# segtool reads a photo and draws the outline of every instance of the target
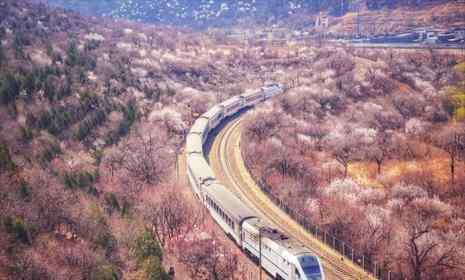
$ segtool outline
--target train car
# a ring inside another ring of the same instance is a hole
[[[224,107],[224,116],[227,117],[228,117],[236,113],[244,107],[244,98],[240,96],[236,96],[227,100],[220,104]]]
[[[189,133],[186,138],[186,153],[188,156],[192,154],[196,154],[202,156],[203,156],[203,142],[202,135],[197,134],[193,133]]]
[[[274,83],[276,84],[270,84],[266,86],[262,87],[263,92],[264,90],[264,95],[265,99],[268,99],[276,95],[280,94],[284,92],[284,89],[282,85],[278,84]]]
[[[244,221],[251,218],[256,217],[256,213],[251,210],[238,198],[224,186],[220,184],[212,184],[207,188],[205,188],[204,195],[204,203],[214,219],[231,239],[233,239],[240,247],[242,243],[241,234]]]
[[[258,218],[252,218],[244,221],[242,236],[243,240],[242,247],[244,251],[257,261],[261,259],[262,267],[271,275],[276,279],[295,280],[324,280],[324,275],[321,263],[318,257],[297,241],[289,237]]]
[[[218,125],[222,120],[224,116],[223,111],[224,113],[224,109],[223,106],[219,105],[215,105],[200,117],[203,118],[208,119],[208,132],[217,127]]]
[[[201,117],[196,120],[191,128],[189,133],[192,134],[196,134],[201,136],[202,140],[202,144],[205,142],[208,136],[209,128],[208,122],[209,120]]]
[[[257,90],[249,91],[241,95],[244,99],[244,106],[253,106],[263,101],[264,101],[264,94],[262,90],[260,89],[261,90]]]
[[[195,192],[198,198],[202,200],[203,187],[208,185],[216,181],[215,175],[205,159],[202,155],[192,154],[187,156],[187,170],[189,180],[194,189]]]

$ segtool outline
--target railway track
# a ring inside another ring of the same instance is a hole
[[[232,191],[238,195],[238,197],[255,210],[264,218],[276,226],[290,236],[300,241],[313,251],[321,258],[327,279],[376,279],[344,257],[315,238],[277,206],[264,194],[254,181],[244,164],[240,150],[241,132],[242,119],[239,117],[231,121],[221,130],[213,141],[209,154],[209,160],[212,167],[219,180]]]

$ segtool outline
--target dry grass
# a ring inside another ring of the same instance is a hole
[[[405,174],[414,173],[433,174],[432,180],[436,185],[441,186],[446,190],[449,183],[450,177],[449,159],[447,154],[443,152],[434,151],[430,158],[413,160],[406,160],[402,161],[398,160],[391,160],[387,161],[383,164],[381,174],[377,175],[377,164],[370,162],[358,162],[350,164],[348,170],[349,176],[362,185],[377,188],[382,188],[388,185],[392,185],[400,181]],[[456,162],[456,177],[465,176],[465,162]]]

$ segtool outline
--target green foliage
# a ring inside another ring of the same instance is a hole
[[[87,137],[94,129],[94,128],[99,126],[105,122],[107,118],[107,113],[105,109],[99,109],[96,111],[91,113],[90,116],[80,123],[78,128],[74,135],[75,137],[78,141],[82,141],[87,138]]]
[[[457,121],[464,121],[465,119],[465,89],[463,89],[456,87],[450,87],[447,92],[447,96],[444,98],[443,102],[443,106],[448,113]]]
[[[77,47],[76,42],[75,40],[70,40],[68,46],[67,53],[67,57],[66,64],[72,67],[77,65],[79,60],[79,51]]]
[[[82,172],[76,171],[74,172],[66,172],[64,175],[64,184],[66,188],[72,189],[76,189],[89,190],[89,188],[91,188],[98,178],[98,174],[93,174],[87,171]]]
[[[100,149],[95,150],[92,154],[93,158],[95,159],[95,163],[94,163],[97,167],[101,165],[100,164],[103,158],[104,154],[102,150]]]
[[[90,279],[93,280],[119,280],[120,278],[120,273],[114,266],[106,264],[104,265],[100,265],[98,266],[92,271]]]
[[[121,212],[121,216],[123,216],[124,217],[129,215],[130,207],[130,203],[125,199],[124,198],[122,207]]]
[[[48,100],[52,101],[55,100],[58,94],[56,88],[56,81],[50,77],[48,77],[45,82],[44,85],[43,90],[44,88],[44,93]]]
[[[84,48],[85,51],[88,52],[86,51],[91,51],[96,49],[100,47],[100,44],[101,42],[97,40],[92,40],[94,39],[86,41]]]
[[[30,41],[25,34],[25,32],[21,31],[16,31],[14,35],[13,42],[13,47],[15,51],[15,54],[16,58],[21,59],[21,58],[24,59],[25,57],[24,50],[24,46],[29,45],[30,43]]]
[[[151,234],[148,230],[144,230],[141,234],[136,240],[135,245],[135,251],[134,249],[135,254],[138,264],[142,264],[150,257],[155,257],[161,260],[163,256],[162,249],[158,243]]]
[[[28,72],[21,76],[21,90],[23,90],[29,95],[27,96],[31,96],[34,91],[38,89],[39,85],[38,76],[36,72]]]
[[[113,210],[120,211],[121,209],[119,203],[115,194],[113,193],[105,193],[104,198],[104,199],[106,203],[112,211]]]
[[[142,266],[143,270],[146,272],[148,280],[169,280],[171,279],[164,269],[161,262],[159,258],[154,256],[149,256],[144,262]]]
[[[4,226],[6,230],[15,240],[25,244],[30,244],[31,240],[30,240],[28,228],[26,224],[23,219],[16,217],[6,217],[4,221]]]
[[[128,134],[132,125],[133,125],[137,118],[138,113],[137,112],[137,108],[135,102],[131,101],[128,106],[128,107],[124,109],[124,116],[116,131],[111,131],[107,136],[106,143],[107,145],[111,145],[117,143],[120,139]]]
[[[112,234],[111,233],[107,225],[102,225],[97,232],[96,237],[95,235],[94,243],[98,246],[104,249],[108,252],[109,252],[113,251],[116,247],[116,240]]]
[[[21,135],[21,139],[24,141],[22,142],[29,143],[33,138],[33,133],[31,129],[30,128],[21,126],[20,129]]]
[[[43,151],[39,157],[39,159],[43,164],[50,162],[58,155],[62,154],[62,151],[59,145],[55,143],[52,143],[48,148]]]
[[[464,62],[457,64],[455,67],[455,69],[459,72],[463,74],[465,74],[465,62]]]
[[[8,147],[5,143],[0,142],[0,171],[11,171],[15,170],[16,166],[14,162],[12,161],[10,153]]]
[[[5,63],[6,65],[7,58],[5,52],[3,48],[3,46],[0,41],[0,66],[4,65]]]
[[[18,195],[20,198],[21,199],[25,201],[30,201],[31,199],[31,193],[30,191],[28,182],[22,179],[20,183],[18,191]]]
[[[20,94],[21,84],[19,80],[17,79],[16,75],[14,75],[8,72],[4,73],[0,73],[0,100],[1,104],[7,105],[15,101],[16,97]]]
[[[75,40],[70,40],[67,51],[67,57],[66,64],[71,67],[79,66],[82,67],[81,72],[85,69],[86,70],[92,70],[96,68],[96,59],[90,53],[86,52],[83,53],[78,50]],[[90,47],[95,47],[95,45],[91,45]],[[82,77],[82,72],[81,75]]]
[[[134,102],[130,102],[127,108],[124,113],[124,117],[118,129],[118,133],[123,136],[127,134],[128,133],[130,128],[135,121],[137,116],[137,110],[136,106]]]
[[[37,119],[31,117],[28,121],[28,125],[41,129],[45,129],[52,134],[56,136],[60,134],[70,126],[85,117],[87,113],[101,106],[108,106],[110,105],[101,104],[99,99],[95,95],[85,94],[81,99],[79,105],[72,105],[56,107],[41,113]],[[97,113],[90,122],[89,124],[94,124],[102,122],[106,117],[105,109],[101,109],[102,113]],[[84,137],[88,132],[83,128],[81,132],[76,132],[75,137]]]

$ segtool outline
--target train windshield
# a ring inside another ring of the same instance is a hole
[[[299,263],[304,273],[307,280],[323,280],[318,258],[317,258],[313,256],[302,256],[298,258]]]

